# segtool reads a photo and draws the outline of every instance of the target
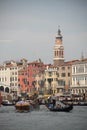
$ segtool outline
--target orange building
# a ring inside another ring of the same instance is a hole
[[[28,93],[33,92],[36,90],[36,85],[35,87],[36,83],[36,75],[41,72],[44,72],[44,64],[40,61],[33,61],[35,62],[28,63],[26,67],[21,67],[23,68],[18,71],[18,85],[20,89],[20,92],[30,92]]]
[[[24,68],[24,69],[19,70],[18,75],[18,85],[20,89],[20,92],[27,92],[28,87],[27,74],[27,69]]]
[[[44,69],[42,69],[44,65],[41,61],[33,61],[35,62],[28,63],[28,70],[27,68],[28,76],[28,80],[29,84],[28,91],[30,92],[36,90],[35,86],[36,84],[36,75],[42,71],[44,71]]]

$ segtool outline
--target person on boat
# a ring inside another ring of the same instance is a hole
[[[51,102],[51,96],[49,96],[47,100],[50,105]]]
[[[53,107],[56,105],[56,98],[54,94],[53,95],[52,97]]]
[[[61,106],[60,104],[56,104],[54,108],[58,109],[62,107]]]

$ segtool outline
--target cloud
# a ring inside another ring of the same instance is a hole
[[[0,40],[0,43],[11,43],[13,41],[11,40]]]

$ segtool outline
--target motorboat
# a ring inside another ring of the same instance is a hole
[[[12,102],[8,100],[3,100],[1,104],[4,106],[13,106],[14,105],[13,102]]]

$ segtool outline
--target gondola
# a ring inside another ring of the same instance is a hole
[[[59,107],[55,106],[54,105],[54,108],[52,104],[46,104],[47,108],[51,111],[56,112],[70,112],[73,108],[73,104],[61,106],[57,106]]]

